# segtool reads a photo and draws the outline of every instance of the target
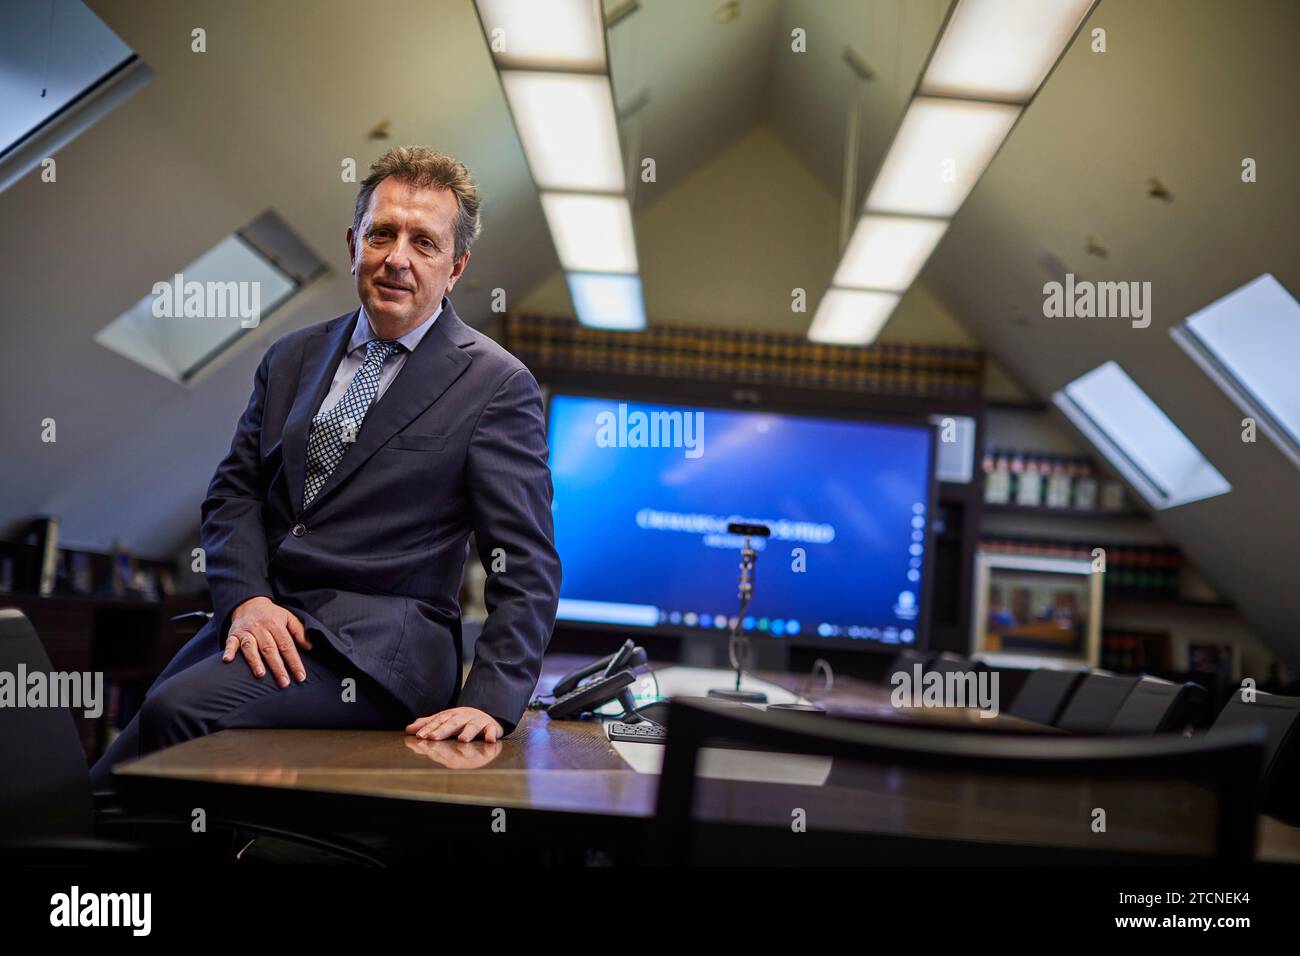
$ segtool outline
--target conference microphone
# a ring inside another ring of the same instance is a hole
[[[739,650],[741,641],[740,634],[741,621],[752,598],[754,589],[753,573],[757,558],[757,553],[749,539],[755,537],[767,538],[772,533],[766,525],[757,523],[729,522],[727,528],[729,533],[745,538],[741,552],[738,596],[740,601],[738,614],[733,620],[728,642],[728,651],[731,664],[735,671],[734,687],[709,689],[708,697],[747,703],[767,703],[767,694],[761,691],[741,689],[743,670]],[[743,642],[748,648],[748,638]]]

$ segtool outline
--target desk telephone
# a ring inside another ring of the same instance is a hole
[[[647,663],[646,652],[629,638],[615,653],[591,662],[564,676],[552,689],[555,700],[544,708],[552,719],[573,718],[616,700],[621,703],[626,714],[635,714],[636,709],[630,687],[636,680],[634,669]]]

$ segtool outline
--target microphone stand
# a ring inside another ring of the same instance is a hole
[[[754,572],[757,554],[751,543],[751,529],[747,528],[743,534],[743,544],[741,552],[739,584],[739,610],[729,633],[728,650],[730,662],[736,673],[734,688],[715,688],[708,691],[708,697],[746,703],[767,703],[767,696],[764,692],[741,690],[742,664],[740,656],[741,644],[740,630],[744,614],[752,598],[754,589]],[[748,638],[744,638],[744,649],[748,651]],[[767,529],[761,528],[765,535]]]

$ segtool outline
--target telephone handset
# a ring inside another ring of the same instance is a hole
[[[632,669],[646,664],[646,652],[629,638],[617,652],[585,665],[566,675],[557,682],[553,690],[554,700],[546,709],[552,719],[575,717],[584,712],[591,711],[611,701],[618,700],[629,714],[636,709],[629,686],[637,680]]]
[[[552,692],[555,697],[561,697],[573,690],[582,680],[604,669],[606,676],[610,676],[620,670],[643,666],[646,662],[646,652],[628,638],[619,650],[614,653],[595,660],[567,674],[556,683]]]

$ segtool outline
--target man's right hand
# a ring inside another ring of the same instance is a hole
[[[304,627],[295,615],[262,595],[243,602],[235,608],[222,659],[228,663],[235,659],[236,653],[241,652],[250,669],[256,677],[262,678],[268,667],[281,688],[289,687],[289,672],[300,682],[306,681],[306,673],[295,644],[309,650],[313,646],[307,638]]]

